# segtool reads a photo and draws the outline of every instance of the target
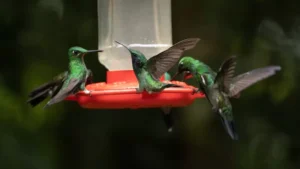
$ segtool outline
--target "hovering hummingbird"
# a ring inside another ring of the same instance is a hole
[[[276,72],[281,70],[281,66],[269,66],[252,70],[234,77],[236,62],[236,58],[232,57],[226,60],[221,66],[218,72],[216,73],[208,66],[202,62],[196,60],[191,57],[184,57],[179,61],[178,68],[178,72],[176,75],[183,72],[187,73],[186,76],[191,75],[194,77],[199,85],[199,89],[195,92],[202,90],[206,96],[212,107],[213,112],[215,112],[219,115],[227,133],[228,133],[233,140],[238,140],[238,135],[235,128],[234,121],[231,104],[229,98],[233,97],[237,99],[240,95],[240,92],[245,89],[259,81],[269,77],[275,74]]]
[[[68,95],[77,93],[78,91],[83,90],[87,94],[91,95],[91,91],[90,91],[85,88],[86,84],[92,83],[92,71],[86,68],[86,66],[84,62],[84,58],[85,54],[95,52],[104,52],[101,50],[87,50],[83,48],[79,47],[71,47],[68,52],[69,58],[69,70],[64,72],[53,78],[53,80],[42,85],[33,90],[29,95],[29,99],[27,101],[33,107],[40,103],[48,97],[52,97],[45,106],[44,108],[61,101],[65,99]]]
[[[139,83],[139,87],[135,90],[139,93],[143,92],[145,90],[150,94],[153,92],[159,92],[166,88],[171,87],[182,87],[174,84],[164,83],[159,81],[159,78],[166,72],[174,66],[182,55],[184,51],[194,48],[200,39],[196,38],[190,38],[181,41],[164,51],[152,57],[148,61],[141,51],[131,49],[117,41],[115,42],[126,48],[130,52],[132,61],[133,69]]]

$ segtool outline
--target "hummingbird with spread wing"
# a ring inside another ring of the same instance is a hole
[[[197,82],[199,86],[198,90],[193,92],[197,92],[200,90],[205,94],[207,99],[212,106],[213,112],[217,113],[221,118],[222,123],[226,131],[234,141],[238,139],[238,135],[235,127],[231,104],[229,98],[237,98],[240,96],[240,92],[244,90],[254,84],[262,80],[271,76],[275,75],[276,71],[280,71],[282,67],[278,66],[269,66],[252,70],[248,72],[235,76],[234,77],[236,62],[236,57],[231,57],[223,62],[218,72],[214,72],[211,68],[202,62],[191,57],[183,57],[179,62],[178,67],[178,71],[176,75],[184,72],[193,76],[193,77]]]
[[[178,62],[184,51],[194,48],[200,39],[196,38],[190,38],[181,41],[172,46],[164,51],[154,56],[147,60],[144,54],[137,50],[131,49],[117,41],[115,42],[126,48],[130,52],[131,56],[133,69],[139,83],[139,87],[135,90],[139,93],[143,92],[145,90],[150,94],[154,92],[159,92],[166,88],[171,87],[182,87],[177,85],[169,83],[164,83],[158,80],[161,76],[169,70]]]
[[[47,97],[51,98],[45,106],[44,108],[61,101],[71,94],[74,94],[81,90],[85,93],[91,95],[91,91],[90,91],[85,88],[86,84],[92,83],[92,71],[87,68],[84,62],[84,57],[87,53],[98,52],[104,52],[101,50],[87,50],[81,47],[71,47],[68,52],[69,58],[69,70],[62,73],[55,77],[50,81],[38,87],[30,92],[29,97],[27,101],[33,107],[44,101]]]
[[[131,49],[117,41],[115,42],[126,48],[130,52],[131,56],[133,69],[139,84],[138,88],[136,90],[139,94],[145,90],[150,94],[154,92],[160,92],[166,88],[173,87],[183,87],[178,85],[169,83],[164,83],[158,80],[161,76],[165,75],[166,80],[171,80],[167,73],[174,65],[176,65],[183,53],[187,50],[193,49],[199,41],[199,38],[188,38],[177,43],[172,46],[164,51],[154,56],[147,60],[144,54],[137,50]],[[169,132],[172,132],[173,122],[171,116],[171,107],[161,107],[164,120]]]

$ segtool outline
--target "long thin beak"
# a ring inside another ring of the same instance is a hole
[[[176,77],[180,74],[180,72],[176,72],[176,74],[172,77],[171,81],[173,81],[175,78]]]
[[[83,53],[90,53],[99,52],[103,52],[103,50],[89,50]]]
[[[192,78],[192,74],[190,72],[186,71],[185,70],[184,75],[182,81]],[[174,80],[174,78],[180,74],[182,73],[178,72],[172,77],[173,78],[170,80]]]
[[[118,44],[119,44],[129,50],[129,48],[125,45],[117,41],[114,42]]]

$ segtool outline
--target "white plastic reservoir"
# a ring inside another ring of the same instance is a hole
[[[98,0],[98,25],[99,49],[103,49],[105,51],[98,55],[100,63],[110,70],[128,70],[132,69],[131,59],[129,52],[119,45],[114,42],[116,40],[126,45],[130,48],[140,50],[148,58],[166,49],[172,45],[171,13],[171,0]]]

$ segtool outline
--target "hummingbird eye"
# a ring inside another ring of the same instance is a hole
[[[183,63],[181,61],[178,66],[178,67],[180,70],[183,69]]]
[[[75,50],[74,51],[73,49],[72,54],[76,56],[79,55],[80,52]]]

